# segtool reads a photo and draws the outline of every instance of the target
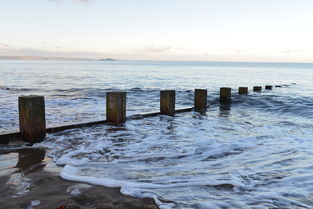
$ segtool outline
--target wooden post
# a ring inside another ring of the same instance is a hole
[[[274,86],[270,85],[266,85],[265,88],[267,90],[272,90],[272,87]]]
[[[33,144],[34,143],[42,141],[46,135],[45,109],[45,105],[44,98],[43,96],[39,96],[32,95],[28,96],[23,96],[19,97],[18,101],[19,111],[19,122],[20,132],[24,140],[28,142]]]
[[[106,112],[107,122],[117,125],[124,123],[126,120],[126,92],[107,92],[106,97]]]
[[[253,91],[261,91],[262,90],[262,86],[254,86],[253,89]]]
[[[161,91],[160,92],[160,113],[165,115],[174,116],[175,114],[175,90],[163,90]]]
[[[223,87],[221,88],[220,89],[220,102],[223,103],[229,103],[231,100],[231,88]]]
[[[248,87],[239,87],[238,94],[248,94]]]
[[[205,89],[195,89],[194,102],[194,107],[195,111],[205,111],[207,108],[207,90]]]

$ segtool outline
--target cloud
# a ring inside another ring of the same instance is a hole
[[[91,2],[91,0],[73,0],[74,3],[87,3]]]
[[[303,50],[299,49],[287,49],[280,51],[281,53],[286,54],[290,54],[303,52]]]
[[[91,2],[94,0],[50,0],[48,1],[53,2],[57,4],[61,4],[70,2],[74,4],[86,4]]]
[[[146,53],[161,53],[171,50],[171,47],[170,46],[154,45],[149,45],[143,48],[139,48],[134,50],[135,52]]]
[[[12,46],[7,44],[1,43],[0,44],[0,49],[6,49],[15,48]]]
[[[234,52],[237,53],[247,53],[247,50],[241,49],[235,49]]]

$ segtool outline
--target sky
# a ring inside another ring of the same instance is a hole
[[[111,58],[129,60],[167,60],[222,61],[295,62],[313,62],[313,0],[0,0],[0,56],[40,56],[53,57],[102,58]]]

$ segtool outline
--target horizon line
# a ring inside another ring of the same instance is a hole
[[[112,61],[112,62],[121,61],[138,61],[145,62],[143,61],[152,62],[201,62],[220,63],[258,63],[279,64],[313,64],[313,62],[306,62],[284,61],[231,61],[227,60],[223,61],[205,60],[161,60],[163,59],[158,60],[154,60],[134,59],[118,59],[110,57],[100,58],[94,58],[72,57],[62,57],[54,56],[56,57],[40,56],[39,56],[17,55],[0,55],[0,61],[3,60],[9,60],[30,61],[80,61],[78,60],[85,61],[101,61],[102,58],[104,61],[101,62],[107,62],[111,61],[111,60],[104,60],[106,59],[112,59]]]

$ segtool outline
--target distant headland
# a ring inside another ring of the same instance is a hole
[[[38,61],[42,60],[61,61],[117,61],[116,59],[110,58],[94,59],[82,58],[64,57],[49,57],[31,56],[1,56],[0,54],[0,60],[29,60]]]
[[[38,61],[42,60],[61,61],[93,61],[96,59],[81,58],[63,57],[49,57],[31,56],[0,56],[0,60],[23,60]]]

